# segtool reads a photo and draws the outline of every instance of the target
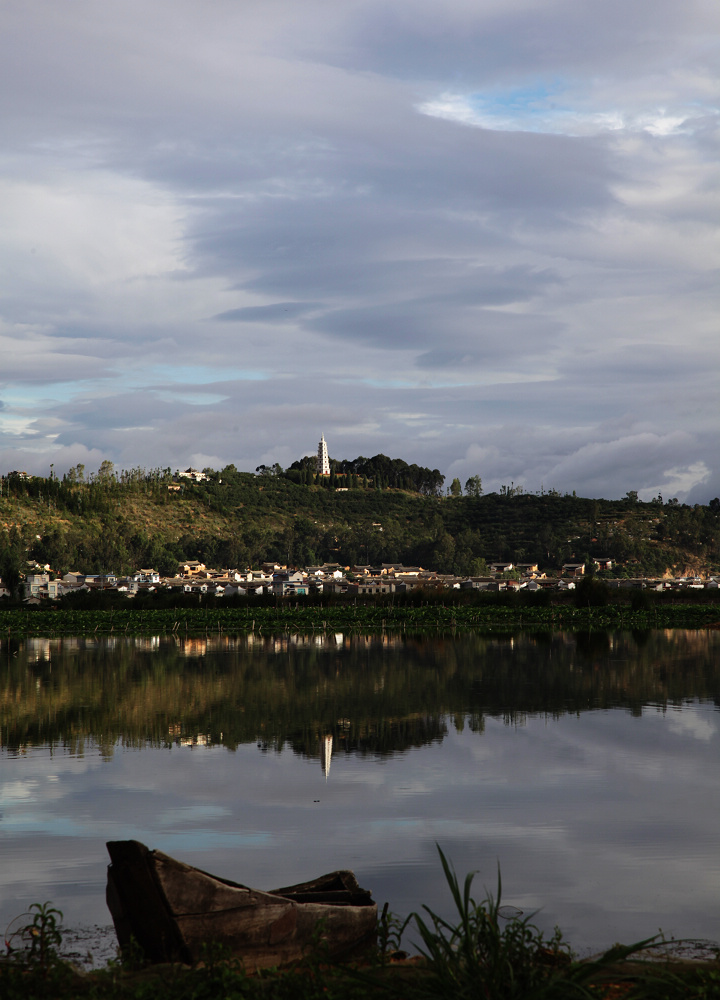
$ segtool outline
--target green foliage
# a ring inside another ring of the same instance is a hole
[[[403,934],[413,916],[409,915],[403,920],[389,910],[389,905],[386,901],[378,919],[377,932],[377,945],[380,964],[385,965],[388,960],[399,952]]]
[[[509,498],[522,495],[525,491],[523,485],[515,485],[513,481],[509,486],[503,484],[500,488],[500,495]]]
[[[114,464],[108,460],[103,460],[97,474],[97,480],[102,483],[106,483],[106,484],[115,479]]]
[[[48,902],[42,903],[34,903],[30,905],[28,912],[15,919],[6,931],[5,938],[6,949],[9,955],[24,968],[37,972],[45,979],[59,963],[59,949],[62,943],[62,934],[61,925],[63,913]]]
[[[604,582],[593,577],[584,577],[577,586],[574,595],[574,600],[577,607],[604,607],[608,605],[610,601],[610,591],[608,585]]]
[[[631,609],[635,612],[649,611],[654,607],[654,603],[650,594],[643,590],[637,590],[632,593],[631,600]]]
[[[437,844],[443,869],[459,918],[457,923],[451,923],[424,906],[427,919],[416,913],[412,915],[422,941],[421,953],[428,962],[427,975],[416,980],[409,995],[420,1000],[476,1000],[479,996],[491,1000],[554,1000],[603,997],[607,985],[620,986],[622,996],[659,996],[644,991],[646,985],[665,983],[668,978],[661,969],[648,964],[648,972],[626,971],[624,964],[627,959],[658,941],[658,935],[627,946],[616,945],[596,960],[576,962],[558,927],[547,940],[529,916],[517,911],[505,917],[506,908],[501,905],[502,887],[499,867],[496,896],[488,892],[479,904],[472,896],[473,873],[467,874],[462,887],[453,868]],[[639,991],[626,989],[633,983],[639,985]]]
[[[343,484],[357,489],[362,476],[362,485],[366,490],[370,484],[377,490],[389,488],[416,492],[430,496],[439,495],[445,478],[437,469],[431,469],[409,464],[400,459],[391,459],[381,453],[371,458],[359,457],[353,460],[330,460],[332,475],[345,477]],[[294,481],[298,481],[295,474],[314,468],[315,460],[314,456],[304,458],[292,464],[287,473]]]
[[[170,469],[116,471],[105,462],[95,475],[76,469],[62,478],[5,479],[0,497],[0,521],[15,527],[0,530],[0,574],[16,588],[28,558],[49,564],[60,576],[69,570],[124,573],[149,564],[170,573],[176,562],[195,558],[217,567],[255,565],[263,561],[363,563],[398,562],[461,575],[479,575],[480,560],[536,561],[546,570],[558,569],[564,562],[606,556],[614,561],[613,575],[660,575],[671,567],[684,574],[700,567],[720,569],[720,511],[708,506],[597,500],[554,494],[531,495],[512,485],[500,494],[483,494],[479,475],[466,481],[465,496],[440,497],[441,474],[382,456],[333,463],[333,474],[318,481],[312,469],[313,458],[304,459],[285,473],[274,466],[261,475],[239,472],[231,465],[198,484],[186,482],[180,492],[169,492]]]
[[[38,963],[42,969],[47,969],[50,964],[57,959],[57,951],[62,942],[61,922],[63,917],[62,912],[54,907],[48,901],[43,904],[37,903],[33,904],[29,907],[33,919],[27,930],[30,941],[29,959]]]
[[[20,597],[21,587],[23,575],[26,568],[26,559],[25,546],[18,529],[14,527],[7,533],[0,535],[0,579],[13,597]]]
[[[548,941],[528,917],[513,916],[503,924],[501,914],[502,885],[499,868],[497,895],[489,894],[478,904],[471,895],[474,873],[468,874],[461,889],[456,873],[438,845],[437,849],[459,918],[457,924],[450,923],[425,906],[429,920],[415,913],[413,917],[423,945],[421,952],[429,962],[430,972],[423,992],[426,996],[456,1000],[484,995],[489,998],[524,998],[549,996],[548,985],[558,985],[558,967],[570,961],[569,952],[558,929]]]
[[[482,493],[482,481],[480,475],[475,475],[468,478],[465,484],[465,494],[471,497],[479,497]]]
[[[720,969],[699,965],[695,967],[689,966],[679,971],[670,965],[664,967],[645,962],[640,974],[636,975],[631,989],[626,994],[629,1000],[718,1000],[720,996]]]

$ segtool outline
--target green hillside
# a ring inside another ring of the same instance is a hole
[[[672,501],[638,502],[632,495],[620,501],[594,500],[567,495],[514,493],[453,497],[392,487],[392,477],[340,476],[317,486],[305,472],[269,470],[259,475],[239,472],[232,466],[209,474],[209,480],[172,491],[170,470],[137,470],[117,476],[106,466],[86,481],[76,469],[61,479],[4,477],[0,499],[0,575],[10,583],[31,558],[51,565],[56,574],[72,570],[125,572],[141,566],[154,566],[167,575],[175,571],[179,560],[199,559],[212,566],[240,567],[271,559],[300,566],[328,561],[345,565],[395,562],[464,575],[483,573],[489,561],[537,562],[545,570],[557,570],[566,561],[582,562],[597,556],[612,558],[616,566],[612,575],[661,575],[667,571],[683,575],[720,570],[720,501],[692,507]],[[338,493],[337,484],[350,484]]]

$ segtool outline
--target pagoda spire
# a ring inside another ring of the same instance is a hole
[[[330,475],[330,469],[327,445],[323,433],[318,446],[317,459],[317,473],[320,475]]]

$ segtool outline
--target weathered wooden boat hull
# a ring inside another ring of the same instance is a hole
[[[248,970],[283,965],[302,959],[317,942],[329,958],[353,957],[375,943],[378,910],[369,892],[361,889],[351,871],[334,872],[313,881],[265,893],[225,879],[218,878],[135,841],[120,841],[107,843],[112,863],[108,869],[107,900],[122,950],[130,949],[133,938],[151,962],[177,961],[190,962],[202,961],[209,943],[219,943],[231,956],[242,959]]]

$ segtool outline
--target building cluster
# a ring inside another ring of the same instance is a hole
[[[198,561],[188,561],[179,565],[173,577],[163,576],[154,568],[142,568],[125,577],[113,573],[87,574],[72,572],[57,578],[48,565],[30,564],[24,582],[25,602],[39,603],[43,600],[59,598],[80,591],[106,591],[121,594],[131,598],[142,592],[168,590],[201,596],[221,597],[274,595],[280,597],[297,597],[328,594],[355,596],[401,593],[417,588],[432,589],[470,589],[489,592],[512,591],[536,592],[544,589],[573,590],[585,573],[585,564],[568,563],[563,566],[561,575],[548,577],[536,563],[497,562],[489,564],[487,575],[467,577],[441,573],[396,563],[383,563],[375,567],[368,565],[344,566],[334,563],[297,568],[272,562],[262,564],[259,568],[235,569],[213,569]],[[716,578],[681,577],[672,579],[626,579],[606,580],[610,587],[652,589],[658,591],[682,589],[717,589],[719,584]],[[595,559],[596,570],[611,569],[611,560]],[[0,597],[11,596],[0,580]]]

